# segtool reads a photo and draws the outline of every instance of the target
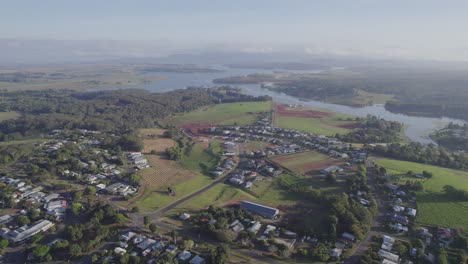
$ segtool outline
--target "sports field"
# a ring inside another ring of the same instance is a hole
[[[197,124],[198,123],[222,125],[246,125],[254,123],[258,120],[260,113],[265,112],[270,112],[272,108],[272,101],[263,101],[261,102],[249,102],[227,103],[219,104],[206,107],[187,113],[172,116],[164,121],[166,123],[177,125]]]
[[[271,160],[285,167],[298,174],[306,174],[320,170],[321,168],[341,163],[339,161],[331,158],[330,157],[314,151],[308,151],[302,153],[275,157],[271,158]]]
[[[444,185],[451,185],[459,189],[463,189],[468,191],[468,172],[411,162],[401,161],[389,159],[379,159],[375,161],[377,164],[386,168],[388,174],[398,175],[401,176],[400,180],[403,184],[407,180],[419,180],[413,177],[409,177],[405,175],[407,171],[411,170],[415,173],[420,173],[425,170],[433,173],[433,178],[426,180],[421,180],[424,187],[424,191],[417,194],[417,198],[418,212],[416,220],[420,224],[437,225],[451,227],[461,227],[468,228],[468,202],[466,201],[457,201],[450,198],[445,195],[442,189]]]
[[[283,105],[275,105],[274,122],[278,127],[280,127],[317,134],[329,136],[333,136],[337,133],[344,134],[348,133],[359,124],[352,120],[353,117],[335,113],[325,110],[320,109],[320,110],[302,107],[291,108]]]

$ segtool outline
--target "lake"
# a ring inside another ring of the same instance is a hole
[[[461,120],[444,117],[440,118],[411,116],[387,111],[383,105],[375,105],[363,107],[353,107],[322,102],[313,100],[307,101],[302,101],[295,97],[261,88],[260,85],[235,85],[241,87],[246,94],[257,96],[262,95],[268,95],[278,102],[288,104],[301,104],[307,106],[331,110],[340,113],[363,117],[370,115],[374,115],[388,120],[402,122],[405,126],[405,133],[407,137],[414,141],[419,142],[424,144],[435,143],[429,138],[429,134],[436,130],[441,128],[450,122],[461,124],[467,123]],[[212,80],[218,78],[245,75],[255,73],[272,73],[274,70],[248,69],[238,69],[228,68],[221,72],[199,73],[152,73],[150,74],[164,77],[165,79],[151,83],[137,86],[132,88],[140,88],[159,93],[184,88],[191,86],[213,86]],[[299,71],[304,72],[318,73],[321,70],[315,71]],[[298,71],[289,71],[292,72],[300,72]]]

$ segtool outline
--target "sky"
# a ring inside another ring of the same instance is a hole
[[[0,47],[17,47],[26,41],[50,40],[59,41],[61,46],[71,46],[74,53],[92,52],[91,43],[99,43],[96,52],[102,52],[103,47],[108,47],[116,54],[126,54],[132,56],[158,55],[195,50],[232,50],[256,53],[268,53],[292,50],[309,54],[331,54],[335,55],[392,58],[468,61],[468,0],[394,0],[390,1],[376,0],[236,0],[172,0],[168,1],[152,0],[86,0],[74,1],[52,0],[3,0],[0,9],[0,39],[9,42]],[[80,43],[87,43],[85,48],[80,48]],[[6,48],[3,52],[12,52]]]

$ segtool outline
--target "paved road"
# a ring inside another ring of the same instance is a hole
[[[382,201],[375,188],[377,183],[374,171],[374,166],[373,159],[367,159],[366,164],[366,170],[367,174],[368,182],[374,195],[377,205],[377,212],[370,230],[366,235],[364,239],[359,242],[353,249],[349,258],[344,262],[347,264],[353,264],[358,262],[361,257],[369,248],[372,237],[383,234],[381,227],[385,217],[385,207]]]

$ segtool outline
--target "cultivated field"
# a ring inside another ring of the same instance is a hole
[[[417,194],[417,201],[418,209],[417,222],[422,224],[437,225],[452,227],[461,227],[468,228],[468,202],[458,201],[451,199],[444,194],[442,189],[444,185],[451,185],[457,188],[468,191],[468,173],[463,171],[454,170],[435,166],[421,164],[410,162],[387,159],[379,159],[375,161],[378,165],[383,166],[387,169],[387,173],[400,176],[400,182],[403,183],[407,180],[419,180],[413,177],[406,177],[406,172],[410,170],[416,173],[420,173],[425,170],[433,173],[433,178],[426,180],[421,180],[424,187],[424,191]]]
[[[202,108],[192,112],[173,116],[163,122],[175,125],[182,125],[202,123],[206,124],[227,125],[244,125],[251,124],[258,120],[259,114],[263,112],[270,112],[272,105],[271,101],[265,102],[249,102],[231,103],[219,104]]]
[[[278,127],[280,127],[318,134],[329,136],[333,136],[337,133],[344,134],[349,132],[358,125],[355,121],[352,121],[353,117],[335,113],[325,110],[319,110],[302,107],[292,108],[282,105],[275,105],[274,122]]]

